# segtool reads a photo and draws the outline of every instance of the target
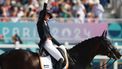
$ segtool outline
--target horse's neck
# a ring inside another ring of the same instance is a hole
[[[85,64],[86,65],[90,63],[96,55],[91,55],[89,54],[90,52],[83,51],[79,52],[72,53],[69,51],[70,56],[72,59],[72,60],[81,64]]]
[[[82,42],[82,43],[80,43],[77,45],[69,50],[69,52],[72,58],[77,62],[78,62],[79,64],[84,65],[84,66],[88,64],[93,60],[94,57],[97,55],[95,54],[94,47],[96,45],[94,42],[88,41],[88,42]],[[93,51],[93,52],[90,52]],[[91,46],[93,46],[91,47]],[[93,48],[92,48],[93,47]]]

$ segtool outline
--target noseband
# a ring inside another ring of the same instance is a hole
[[[112,52],[116,49],[110,47],[109,45],[108,47],[107,47],[110,52],[111,52],[115,59],[116,61],[118,59],[114,52]]]

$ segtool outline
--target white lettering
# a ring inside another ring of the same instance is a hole
[[[83,34],[87,37],[85,38],[90,38],[91,37],[91,33],[88,29],[84,28],[83,30]]]
[[[68,28],[66,28],[62,30],[62,36],[65,37],[71,37],[71,30]]]
[[[81,30],[79,28],[75,28],[77,29],[74,29],[73,33],[74,31],[74,38],[76,39],[80,39],[81,37]]]
[[[23,28],[23,37],[30,37],[30,32],[29,28]]]
[[[11,31],[12,32],[12,35],[15,35],[15,34],[21,34],[19,33],[19,28],[15,27],[13,28],[13,30]],[[12,31],[13,31],[13,32]]]
[[[2,32],[2,33],[5,37],[8,33],[9,35],[9,30],[10,32],[9,28],[5,27],[3,27]]]

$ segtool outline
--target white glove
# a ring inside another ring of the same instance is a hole
[[[60,45],[61,48],[63,46],[64,48],[64,45]]]
[[[48,3],[48,0],[45,0],[45,3]]]
[[[65,46],[63,45],[58,46],[64,50],[65,48]]]

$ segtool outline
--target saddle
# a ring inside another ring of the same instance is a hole
[[[58,60],[56,60],[43,48],[40,53],[40,60],[41,68],[44,69],[58,69],[56,67],[57,61]],[[57,47],[57,48],[60,52],[64,58],[63,67],[63,69],[68,69],[68,65],[69,65],[68,59],[67,52],[64,46],[59,46],[61,47]]]

